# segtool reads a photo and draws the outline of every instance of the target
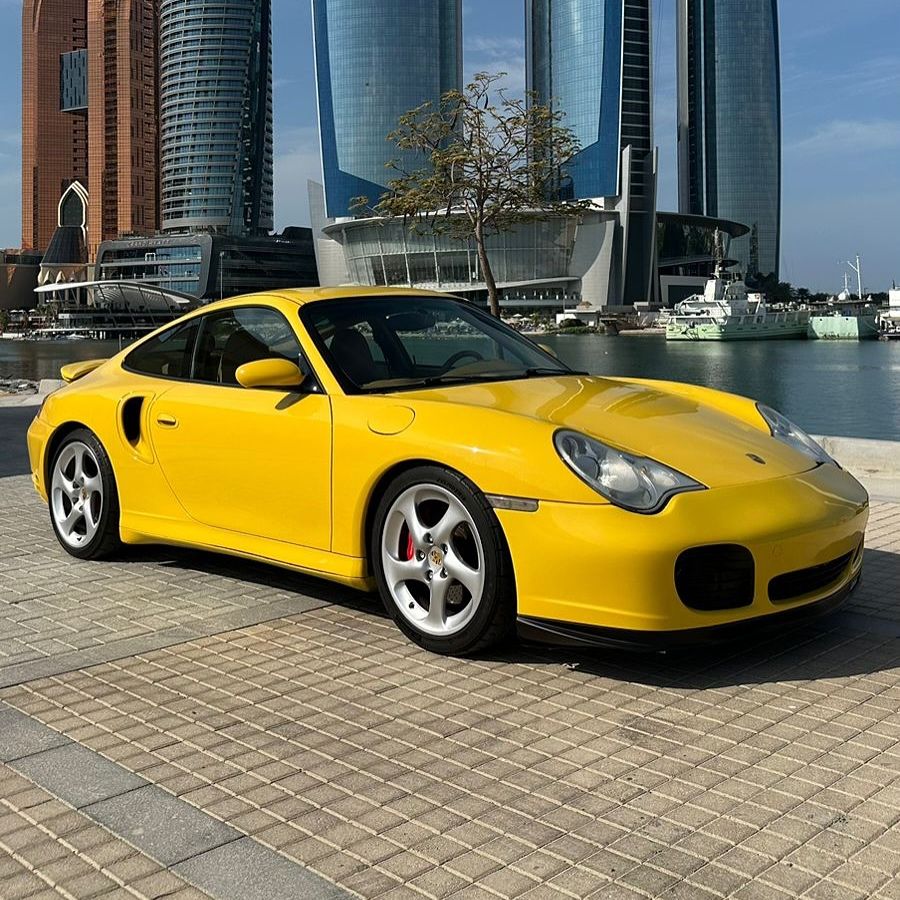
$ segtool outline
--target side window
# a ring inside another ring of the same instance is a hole
[[[138,347],[125,358],[125,367],[138,373],[173,378],[186,378],[190,377],[191,359],[195,339],[199,326],[199,319],[195,318],[187,322],[168,329]]]
[[[282,358],[295,362],[299,361],[301,350],[296,337],[286,319],[276,310],[260,307],[244,307],[230,309],[201,317],[201,325],[194,352],[193,378],[200,381],[236,386],[236,370],[245,363],[266,358]]]

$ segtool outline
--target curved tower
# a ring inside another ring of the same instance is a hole
[[[271,0],[160,0],[159,41],[160,91],[161,222],[166,231],[197,230],[250,236],[272,230],[273,224],[273,162]]]
[[[650,299],[654,291],[652,278],[655,240],[656,160],[653,139],[651,49],[651,0],[526,0],[527,85],[539,102],[565,115],[561,124],[572,130],[582,149],[565,167],[561,193],[563,199],[601,199],[619,211],[621,223],[610,252],[622,260],[617,285],[609,288],[610,302],[630,303]]]
[[[526,0],[527,87],[537,95],[537,101],[564,114],[563,125],[572,130],[582,150],[567,167],[571,181],[570,192],[575,199],[611,197],[619,194],[620,129],[623,83],[623,0]]]
[[[437,103],[444,92],[462,87],[461,0],[381,0],[376,5],[369,0],[312,0],[320,131],[327,217],[336,218],[352,215],[351,199],[366,195],[373,204],[384,191],[391,174],[384,166],[401,155],[387,139],[387,135],[396,128],[401,115],[427,101]]]
[[[781,141],[780,56],[777,0],[678,0],[678,107],[679,203],[681,212],[727,218],[750,226],[750,236],[732,242],[730,255],[739,260],[748,276],[778,274],[780,253]]]

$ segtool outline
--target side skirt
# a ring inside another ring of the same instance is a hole
[[[270,564],[334,582],[363,591],[375,590],[375,580],[369,575],[367,562],[364,558],[350,557],[320,549],[303,547],[265,538],[217,529],[197,523],[168,520],[161,521],[153,517],[131,514],[123,517],[120,527],[120,537],[124,544],[159,544],[210,551]]]

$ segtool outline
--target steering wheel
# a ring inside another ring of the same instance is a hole
[[[484,357],[476,351],[472,350],[461,350],[451,356],[444,364],[443,371],[446,372],[455,367],[457,363],[470,356],[474,361],[483,361]]]

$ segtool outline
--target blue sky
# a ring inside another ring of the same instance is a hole
[[[900,0],[781,0],[784,140],[783,278],[815,289],[836,290],[841,286],[845,259],[858,252],[862,255],[866,290],[885,290],[893,278],[900,282]],[[306,180],[319,177],[309,0],[273,0],[275,52],[276,225],[307,224]],[[0,0],[0,201],[0,246],[17,246],[20,240],[20,0]],[[521,87],[524,80],[524,0],[464,0],[465,64],[467,75],[480,70],[509,72],[512,84]],[[674,0],[655,0],[656,142],[660,148],[660,209],[676,207],[675,129]]]

